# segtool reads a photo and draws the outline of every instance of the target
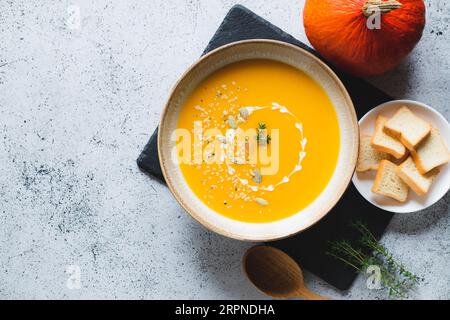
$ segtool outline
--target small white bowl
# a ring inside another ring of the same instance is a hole
[[[406,203],[401,203],[393,199],[370,192],[376,176],[376,171],[360,172],[355,172],[352,179],[353,183],[362,196],[368,201],[374,205],[384,210],[392,212],[401,213],[416,212],[429,207],[438,201],[447,193],[450,188],[450,164],[446,164],[440,168],[440,172],[433,183],[427,195],[419,196],[410,190]],[[396,112],[400,106],[404,105],[411,109],[415,114],[426,121],[439,130],[447,146],[450,146],[450,126],[446,119],[436,110],[425,104],[410,100],[395,100],[380,105],[371,110],[359,120],[360,132],[363,133],[372,134],[374,130],[375,122],[377,115],[381,114],[387,117],[391,117]]]

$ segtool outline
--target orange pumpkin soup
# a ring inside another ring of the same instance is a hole
[[[339,125],[333,105],[321,86],[305,73],[289,65],[269,60],[248,60],[227,66],[213,73],[193,90],[181,109],[177,127],[181,133],[177,139],[177,155],[181,170],[187,183],[195,194],[208,206],[216,212],[232,219],[248,222],[269,222],[285,218],[298,212],[313,202],[326,187],[336,167],[340,145]]]

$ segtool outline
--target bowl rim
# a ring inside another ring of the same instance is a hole
[[[212,50],[195,61],[178,79],[170,91],[169,96],[165,104],[160,117],[160,124],[158,128],[158,137],[157,146],[160,165],[163,176],[169,189],[177,201],[188,214],[195,220],[209,230],[226,237],[238,240],[250,242],[263,242],[279,240],[290,237],[308,229],[314,225],[329,213],[334,206],[336,205],[350,185],[356,166],[357,159],[359,151],[359,126],[356,111],[352,100],[346,88],[339,77],[336,74],[326,63],[310,52],[300,47],[283,41],[268,39],[248,39],[229,43]],[[351,114],[351,127],[356,130],[353,151],[350,162],[345,166],[349,168],[348,173],[344,180],[340,183],[332,198],[327,201],[327,205],[311,219],[311,223],[307,226],[299,229],[293,232],[287,232],[280,235],[262,237],[255,239],[231,232],[207,221],[197,212],[195,212],[177,191],[165,165],[165,157],[162,151],[162,138],[161,133],[169,107],[173,101],[175,92],[186,76],[201,63],[211,57],[228,48],[247,44],[270,44],[285,47],[293,50],[314,60],[335,82],[341,93]]]

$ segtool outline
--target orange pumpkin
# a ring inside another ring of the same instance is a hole
[[[381,74],[393,68],[411,52],[421,37],[425,23],[425,6],[423,0],[306,0],[304,11],[304,24],[307,37],[314,48],[325,58],[339,68],[351,74],[359,76],[368,76]]]

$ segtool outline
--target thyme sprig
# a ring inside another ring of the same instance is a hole
[[[257,140],[261,143],[270,143],[271,139],[272,139],[270,135],[268,135],[266,131],[267,129],[267,127],[265,123],[264,122],[260,122],[258,123],[257,134]]]
[[[407,298],[407,292],[421,280],[418,276],[407,270],[403,264],[394,259],[393,255],[388,251],[386,247],[379,243],[363,222],[359,221],[350,224],[362,235],[358,242],[361,247],[356,247],[346,240],[331,242],[327,254],[333,257],[351,267],[360,273],[365,274],[367,269],[371,266],[378,266],[380,271],[380,282],[388,291],[389,296],[393,298]],[[363,248],[368,249],[370,253],[366,254]]]

